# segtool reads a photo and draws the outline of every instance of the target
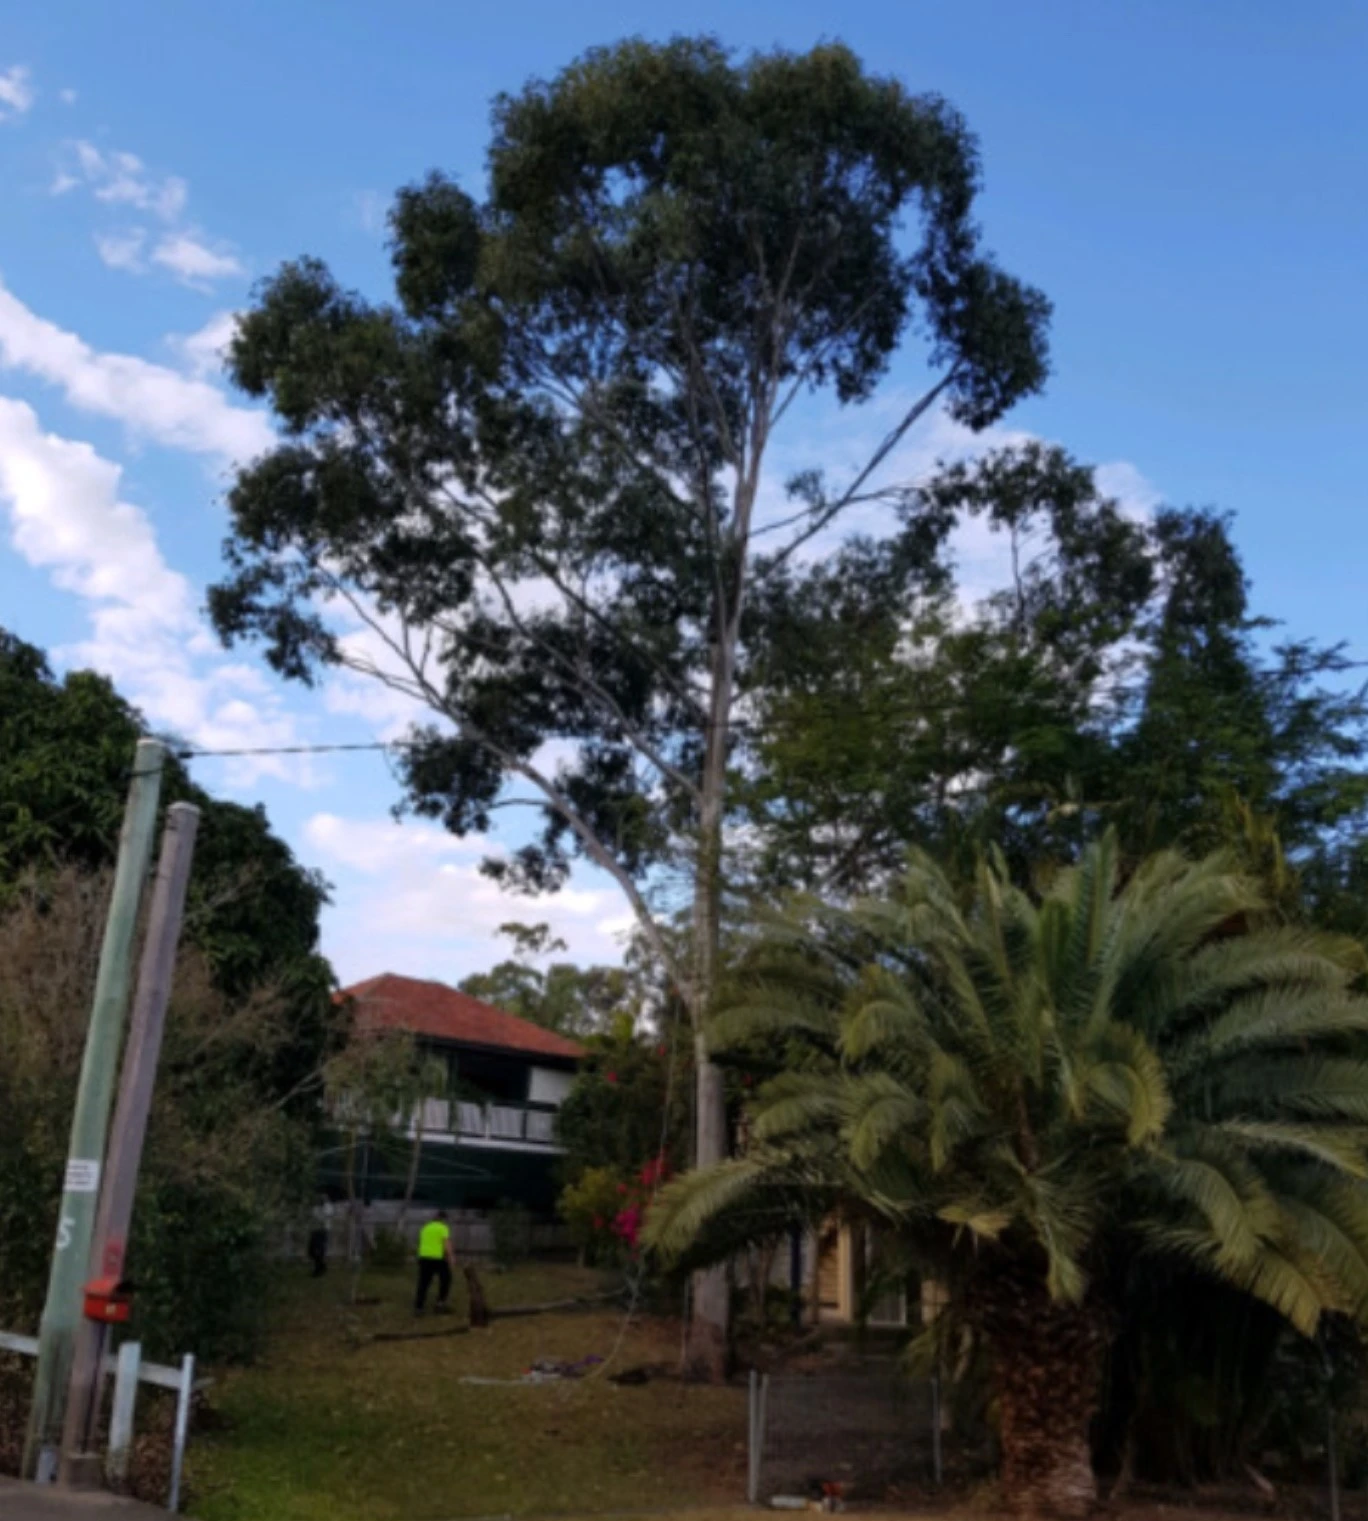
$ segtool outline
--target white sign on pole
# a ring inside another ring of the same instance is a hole
[[[72,1158],[67,1161],[64,1185],[64,1191],[70,1193],[98,1193],[101,1165],[100,1160]]]

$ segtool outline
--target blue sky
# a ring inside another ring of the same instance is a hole
[[[1161,500],[1233,509],[1259,607],[1297,634],[1344,641],[1368,657],[1368,612],[1360,589],[1368,340],[1368,9],[1322,0],[1300,9],[1256,0],[1115,4],[996,1],[698,4],[670,11],[633,1],[491,6],[311,0],[201,8],[167,0],[120,0],[119,4],[9,7],[0,42],[0,622],[52,650],[59,665],[97,664],[157,721],[208,745],[359,740],[390,733],[403,716],[363,689],[336,683],[314,694],[282,687],[250,652],[218,650],[199,612],[225,529],[221,489],[232,464],[269,438],[268,422],[222,388],[214,348],[254,280],[301,251],[323,255],[344,280],[378,296],[387,288],[382,215],[393,188],[438,166],[479,188],[490,98],[621,35],[711,30],[737,48],[807,45],[839,35],[875,68],[952,99],[981,138],[987,188],[980,207],[989,246],[1055,300],[1054,375],[1046,394],[1011,414],[1005,426],[1063,442],[1139,509]],[[502,919],[549,917],[582,957],[611,955],[624,913],[610,886],[584,873],[555,905],[503,902],[473,869],[481,846],[387,817],[397,791],[381,759],[362,756],[262,763],[197,762],[205,785],[267,806],[278,829],[337,885],[324,944],[345,979],[388,969],[453,978],[501,954],[490,933]],[[839,463],[876,424],[831,413],[804,428]],[[963,443],[932,422],[903,466]],[[892,398],[918,378],[914,356],[889,376]]]

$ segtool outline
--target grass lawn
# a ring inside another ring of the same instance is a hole
[[[189,1464],[192,1514],[212,1521],[434,1521],[447,1517],[624,1512],[696,1507],[734,1508],[744,1495],[745,1391],[682,1385],[670,1378],[622,1388],[599,1376],[536,1386],[462,1382],[468,1378],[516,1380],[533,1361],[610,1355],[623,1321],[618,1306],[498,1320],[487,1330],[441,1335],[465,1321],[464,1295],[458,1279],[454,1316],[413,1321],[410,1273],[368,1274],[360,1291],[380,1303],[350,1307],[345,1275],[337,1270],[316,1284],[301,1269],[282,1271],[271,1341],[258,1365],[225,1374],[213,1388],[214,1422],[191,1438]],[[505,1274],[481,1273],[492,1309],[592,1293],[604,1284],[595,1273],[564,1266],[530,1265]],[[676,1365],[679,1352],[679,1323],[644,1317],[633,1322],[607,1372],[648,1364]],[[427,1332],[421,1340],[370,1341],[375,1332]]]

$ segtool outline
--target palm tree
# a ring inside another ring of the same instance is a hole
[[[1259,886],[1222,855],[1193,863],[1172,852],[1150,858],[1122,885],[1114,839],[1104,838],[1038,897],[1011,884],[1000,858],[984,864],[962,897],[931,861],[916,858],[898,895],[843,910],[807,903],[761,929],[713,1037],[727,1046],[768,1053],[781,1069],[757,1091],[745,1154],[672,1184],[649,1221],[648,1240],[666,1253],[731,1249],[739,1239],[772,1235],[799,1207],[812,1219],[837,1208],[874,1219],[950,1287],[954,1309],[984,1341],[993,1359],[1004,1499],[1021,1510],[1079,1514],[1096,1498],[1088,1435],[1125,1267],[1180,1260],[1268,1304],[1308,1336],[1324,1310],[1368,1313],[1368,1060],[1368,1001],[1350,990],[1365,961],[1360,945],[1273,922]]]

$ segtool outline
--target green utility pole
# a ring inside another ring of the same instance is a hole
[[[89,1268],[91,1276],[122,1280],[138,1177],[173,980],[200,810],[183,801],[168,808],[159,864],[152,889],[139,971],[95,1224]],[[108,1326],[84,1317],[75,1330],[60,1479],[70,1487],[87,1488],[97,1483],[102,1467],[96,1447],[103,1384],[102,1371]]]
[[[133,945],[142,894],[149,870],[166,749],[160,742],[144,739],[137,745],[78,1088],[46,1302],[40,1324],[38,1361],[22,1471],[25,1477],[48,1483],[55,1478],[69,1384],[74,1335],[80,1318],[116,1072],[129,996]]]

